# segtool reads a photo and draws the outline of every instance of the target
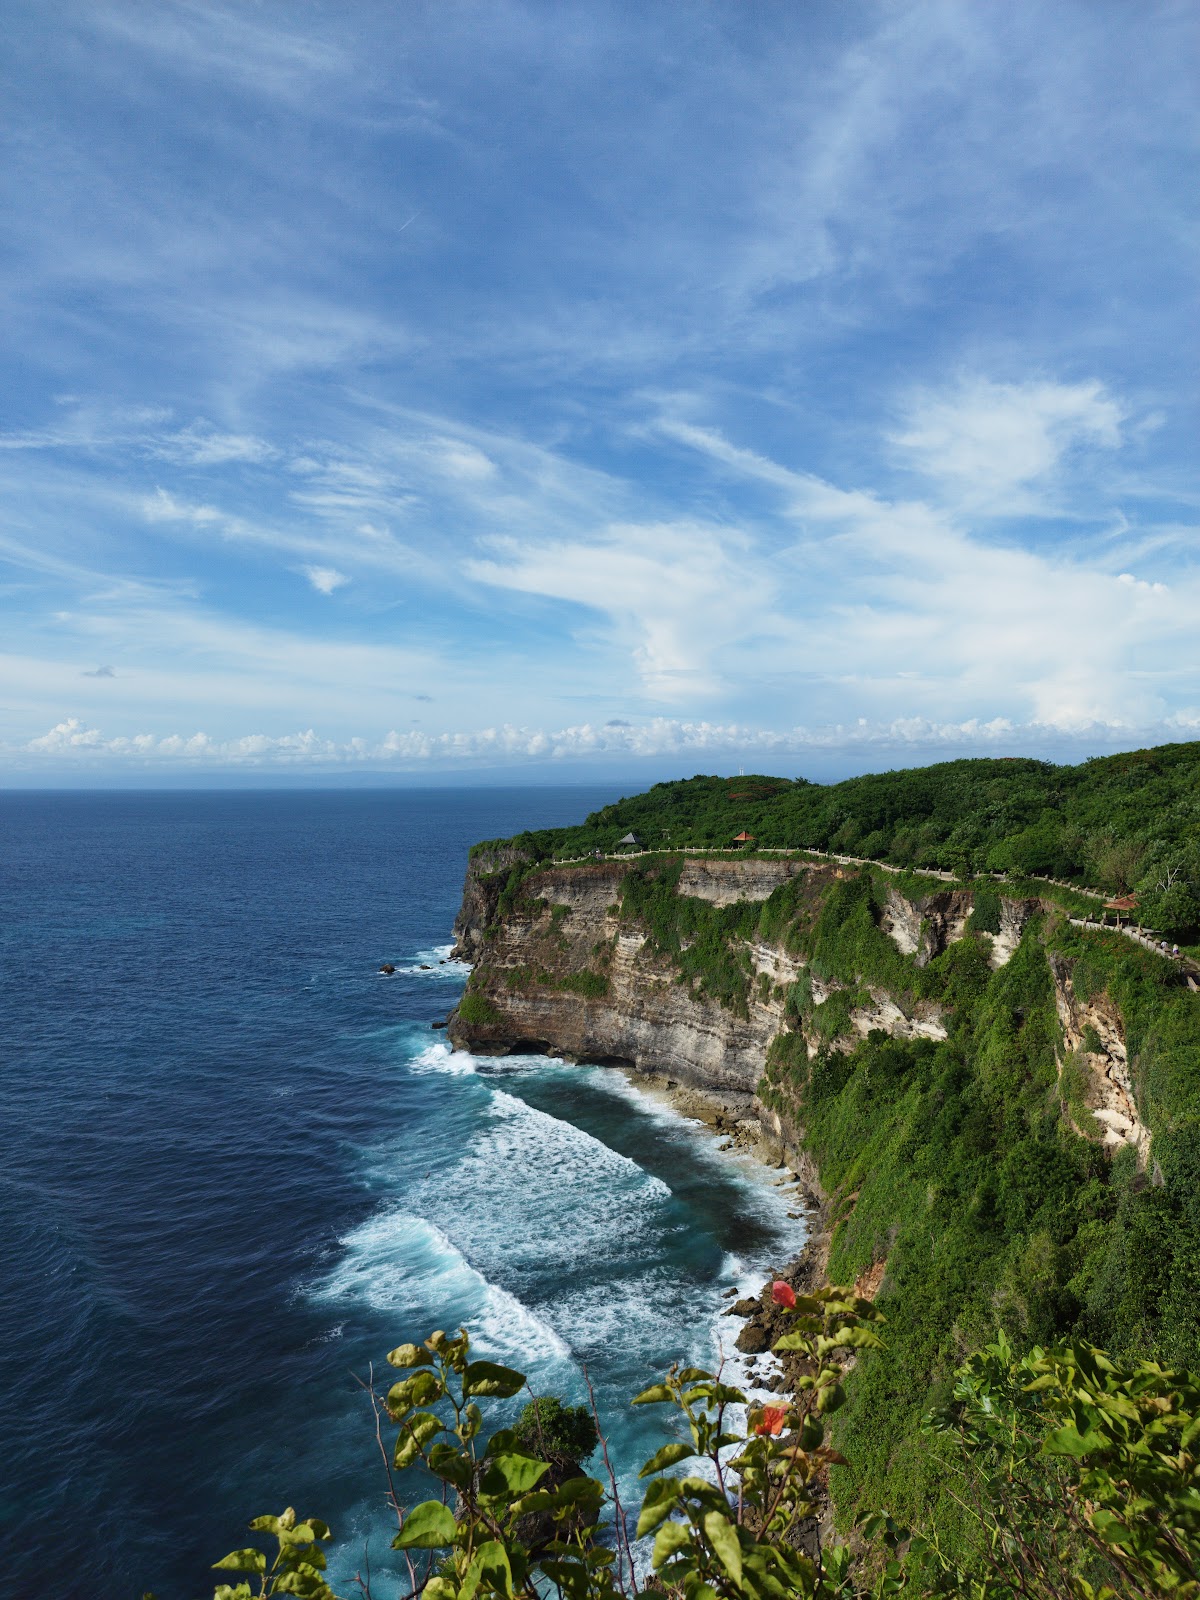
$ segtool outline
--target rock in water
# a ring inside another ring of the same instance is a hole
[[[771,1341],[765,1328],[757,1322],[750,1322],[741,1332],[736,1341],[736,1348],[743,1353],[754,1355],[765,1353],[769,1350]]]

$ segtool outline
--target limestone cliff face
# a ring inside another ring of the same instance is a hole
[[[644,932],[620,922],[619,905],[626,865],[619,859],[541,868],[524,879],[518,904],[499,916],[498,901],[510,867],[521,857],[511,852],[473,856],[455,933],[456,955],[475,964],[469,1000],[450,1021],[451,1044],[485,1053],[543,1051],[667,1074],[698,1088],[752,1094],[761,1076],[770,1042],[785,1025],[784,997],[804,965],[779,945],[757,941],[747,949],[754,975],[743,1016],[684,982],[670,956],[651,948]],[[799,872],[808,876],[807,896],[817,900],[843,875],[840,869],[796,860],[692,858],[684,863],[677,892],[724,906],[743,901],[760,902]],[[971,910],[970,895],[961,891],[940,892],[914,905],[893,890],[883,924],[900,946],[931,960],[951,938],[961,937]],[[926,1003],[905,1010],[886,992],[875,988],[850,1014],[851,1031],[838,1042],[847,1050],[875,1027],[897,1037],[945,1038],[946,1026],[937,1006]],[[813,978],[813,998],[819,1006],[835,988]],[[1019,903],[1006,912],[1014,926],[1022,926],[1028,914]],[[819,1047],[815,1036],[807,1042],[810,1055]]]
[[[1076,1130],[1115,1151],[1129,1145],[1137,1149],[1140,1166],[1146,1166],[1150,1148],[1150,1132],[1141,1119],[1130,1072],[1122,1018],[1107,994],[1085,999],[1075,990],[1069,963],[1052,958],[1056,1003],[1066,1054],[1082,1068],[1084,1106],[1075,1110],[1074,1120],[1083,1124]],[[1065,1057],[1060,1057],[1060,1075],[1066,1063]]]
[[[620,919],[621,886],[628,866],[618,859],[540,868],[525,878],[515,904],[500,913],[499,899],[520,851],[507,848],[473,856],[455,929],[456,955],[475,965],[467,1000],[450,1020],[449,1037],[454,1046],[491,1054],[542,1051],[664,1074],[696,1088],[751,1096],[759,1083],[771,1042],[787,1024],[784,1002],[804,963],[778,945],[757,940],[746,948],[754,974],[742,1016],[684,981],[670,956],[651,947],[644,932]],[[1072,988],[1069,964],[1055,962],[1053,975],[1067,1053],[1085,1065],[1092,1134],[1113,1148],[1132,1142],[1145,1158],[1149,1139],[1133,1097],[1120,1017],[1104,999],[1084,1004]],[[677,891],[721,905],[762,901],[791,876],[807,874],[804,899],[815,904],[843,874],[838,868],[795,860],[694,858],[684,863]],[[880,924],[898,946],[924,964],[965,933],[973,905],[970,891],[945,889],[911,903],[892,887]],[[884,990],[871,985],[849,1014],[849,1030],[833,1041],[834,1048],[851,1049],[874,1028],[900,1038],[946,1038],[946,1020],[933,1002],[902,1005]],[[1000,899],[1000,930],[992,936],[992,965],[1007,962],[1039,901]],[[839,987],[811,975],[812,999],[819,1009]],[[815,1033],[805,1039],[810,1057],[820,1045]],[[774,1131],[794,1145],[794,1129]]]
[[[677,891],[682,895],[703,899],[717,905],[728,905],[743,901],[764,901],[779,887],[793,877],[808,870],[807,864],[792,858],[731,860],[716,858],[698,858],[685,861]]]
[[[498,900],[508,872],[513,866],[526,859],[520,850],[508,846],[492,850],[478,851],[472,856],[464,884],[463,900],[453,926],[454,946],[451,959],[475,962],[481,954],[485,928],[495,920]]]
[[[752,986],[747,1018],[738,1017],[707,996],[693,994],[680,980],[670,957],[646,949],[646,934],[620,926],[617,914],[625,865],[618,861],[540,870],[524,881],[522,907],[495,921],[465,924],[458,944],[482,952],[470,988],[477,1002],[452,1018],[449,1033],[452,1044],[486,1053],[543,1049],[570,1057],[627,1064],[643,1070],[667,1073],[696,1087],[752,1092],[760,1077],[768,1044],[783,1024],[783,1003],[766,984]],[[722,873],[703,876],[711,894],[730,895],[740,862],[721,862]],[[763,951],[763,970],[795,974],[796,966],[781,951]],[[769,884],[756,872],[747,876],[752,898],[764,900],[786,873]]]

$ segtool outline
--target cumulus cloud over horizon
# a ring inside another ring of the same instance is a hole
[[[115,757],[123,766],[230,769],[286,767],[414,770],[441,766],[505,767],[550,762],[586,762],[702,755],[732,762],[744,757],[790,758],[812,752],[857,751],[864,760],[873,752],[937,751],[939,747],[976,754],[1019,753],[1054,733],[1069,760],[1100,750],[1131,748],[1137,742],[1167,742],[1200,738],[1199,707],[1166,722],[1142,728],[1111,724],[1081,724],[1068,732],[1042,724],[1016,725],[1001,717],[987,722],[935,723],[918,717],[889,722],[775,730],[658,717],[637,725],[615,718],[599,726],[587,723],[551,730],[506,725],[458,732],[390,731],[381,738],[329,739],[310,729],[282,735],[249,734],[231,739],[214,739],[204,732],[110,736],[76,718],[67,718],[14,753],[43,760],[92,761]]]

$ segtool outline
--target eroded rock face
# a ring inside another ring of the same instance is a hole
[[[903,953],[914,955],[917,965],[923,966],[943,951],[947,945],[963,937],[973,906],[973,896],[967,891],[957,890],[937,892],[914,903],[907,900],[894,888],[890,887],[880,925]]]
[[[1000,931],[992,936],[992,951],[989,959],[993,969],[998,969],[1010,960],[1020,942],[1026,924],[1040,907],[1036,899],[1012,899],[1001,897]]]
[[[858,1036],[865,1037],[873,1030],[880,1029],[897,1038],[925,1038],[940,1040],[948,1037],[940,1008],[932,1002],[920,1001],[908,1016],[885,990],[871,988],[871,1006],[855,1008],[850,1015],[851,1023]],[[860,1041],[857,1037],[847,1042],[853,1047]]]
[[[698,858],[685,861],[678,885],[679,894],[702,899],[721,906],[746,901],[756,902],[764,901],[780,886],[794,876],[807,870],[806,863],[789,858],[769,859],[749,859],[745,861]]]
[[[464,884],[463,900],[453,926],[454,947],[451,959],[476,962],[482,949],[484,930],[494,919],[498,899],[503,886],[503,876],[514,865],[526,857],[518,850],[506,846],[493,851],[480,851],[471,858]]]
[[[538,909],[515,912],[491,925],[477,943],[484,955],[471,989],[484,1003],[485,1022],[453,1018],[448,1032],[454,1045],[489,1053],[542,1049],[580,1059],[620,1062],[645,1071],[667,1072],[694,1087],[754,1091],[771,1040],[783,1025],[783,1005],[773,986],[751,985],[747,1017],[740,1017],[681,982],[672,959],[646,948],[646,934],[619,926],[617,914],[624,864],[606,861],[577,867],[541,869],[525,882],[526,897],[544,902]],[[606,983],[606,993],[594,996],[558,986],[587,973]]]
[[[880,923],[881,929],[891,937],[902,954],[915,954],[920,946],[922,934],[921,923],[921,913],[917,906],[907,900],[894,888],[889,888],[887,899]]]
[[[1130,1145],[1137,1149],[1139,1164],[1144,1167],[1149,1157],[1150,1132],[1141,1119],[1133,1092],[1122,1020],[1114,1003],[1104,994],[1085,1000],[1076,993],[1071,974],[1071,964],[1060,957],[1052,958],[1057,1012],[1063,1029],[1065,1049],[1084,1067],[1086,1074],[1086,1102],[1094,1126],[1077,1128],[1084,1137],[1097,1137],[1107,1147],[1114,1150]],[[1060,1075],[1065,1063],[1059,1058]]]
[[[968,890],[941,891],[914,902],[907,901],[896,888],[890,888],[880,925],[903,953],[913,955],[918,966],[926,965],[953,943],[964,937],[974,905],[974,895]],[[1017,947],[1026,924],[1039,906],[1037,900],[1000,898],[1000,931],[991,936],[990,964],[996,970],[1009,960]]]

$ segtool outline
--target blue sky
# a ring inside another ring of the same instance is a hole
[[[523,780],[747,769],[830,775],[968,753],[1029,751],[1061,759],[1200,734],[1200,571],[1197,560],[1195,9],[1188,3],[688,3],[82,3],[12,0],[3,40],[3,416],[0,426],[0,758],[8,783]]]

